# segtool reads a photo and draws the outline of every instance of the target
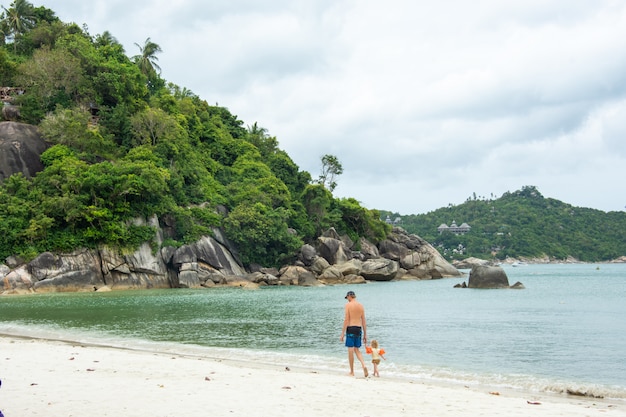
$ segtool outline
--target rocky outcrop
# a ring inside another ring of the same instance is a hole
[[[49,146],[43,139],[35,126],[11,121],[0,122],[0,181],[5,179],[16,173],[21,173],[28,178],[32,177],[44,168],[40,160],[40,156]]]
[[[393,260],[399,262],[401,268],[398,272],[398,278],[411,279],[433,279],[449,277],[457,277],[463,275],[459,271],[448,262],[443,257],[435,248],[419,236],[413,234],[409,234],[401,228],[395,227],[387,239],[378,245],[378,249],[381,257]]]
[[[55,254],[47,252],[41,254],[26,265],[21,265],[8,273],[3,277],[4,291],[13,293],[46,292],[66,292],[93,291],[106,285],[101,271],[99,258],[92,250],[80,250],[67,254]]]
[[[470,273],[468,281],[468,288],[508,288],[509,286],[508,278],[504,269],[500,267],[482,266],[478,265],[473,267]]]
[[[6,294],[63,291],[93,291],[160,288],[195,288],[221,286],[233,286],[253,289],[267,285],[289,285],[310,286],[365,283],[369,281],[390,281],[396,279],[430,279],[462,274],[445,261],[432,246],[417,236],[408,234],[401,229],[394,229],[389,238],[377,246],[363,239],[359,240],[360,251],[355,250],[355,244],[331,229],[317,240],[316,245],[304,245],[301,249],[297,261],[278,270],[253,265],[248,272],[242,265],[232,244],[215,228],[213,237],[205,236],[194,243],[177,248],[161,247],[163,232],[156,217],[135,222],[153,226],[156,231],[153,242],[146,242],[135,251],[127,253],[114,248],[83,249],[67,254],[44,253],[27,263],[21,263],[15,258],[0,267],[1,292]]]
[[[458,269],[471,269],[472,267],[477,265],[486,266],[490,265],[489,261],[473,257],[471,257],[461,260],[454,260],[452,263],[453,266]]]
[[[464,283],[455,285],[455,287],[460,288],[496,289],[501,288],[505,288],[524,289],[523,283],[517,282],[512,286],[509,286],[508,278],[504,269],[498,266],[478,265],[472,266],[467,285]]]
[[[388,259],[381,258],[369,260],[363,263],[360,273],[365,279],[375,281],[389,281],[396,277],[399,269],[398,262]]]

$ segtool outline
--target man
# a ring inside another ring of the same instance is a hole
[[[346,338],[345,345],[348,349],[348,355],[350,370],[350,375],[354,377],[354,354],[360,362],[363,368],[364,376],[368,377],[368,371],[365,365],[362,354],[359,349],[362,343],[361,336],[364,342],[367,342],[366,331],[366,322],[365,313],[363,305],[356,300],[356,296],[353,291],[349,291],[345,297],[348,301],[345,307],[345,316],[343,324],[342,333],[340,339],[343,343],[344,337]]]

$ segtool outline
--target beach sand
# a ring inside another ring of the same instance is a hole
[[[490,391],[486,388],[467,386],[447,386],[424,382],[386,378],[381,368],[381,378],[364,378],[361,373],[352,378],[340,369],[336,373],[312,369],[295,369],[288,364],[281,366],[251,363],[236,360],[189,356],[47,340],[2,336],[0,340],[0,409],[5,417],[51,416],[60,417],[122,416],[126,417],[215,416],[371,416],[569,416],[626,416],[626,403],[615,401],[532,393]]]

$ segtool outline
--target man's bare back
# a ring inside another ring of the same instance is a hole
[[[345,322],[346,326],[355,326],[364,327],[365,315],[364,309],[363,305],[356,300],[357,299],[353,299],[349,302],[345,304]]]

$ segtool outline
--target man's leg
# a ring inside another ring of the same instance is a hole
[[[368,375],[368,371],[363,359],[363,357],[359,349],[357,348],[355,348],[356,355],[361,364],[363,369],[364,375],[366,378]],[[351,367],[352,369],[352,366]]]
[[[354,349],[353,347],[349,347],[348,350],[348,355],[350,371],[350,375],[354,376]]]

